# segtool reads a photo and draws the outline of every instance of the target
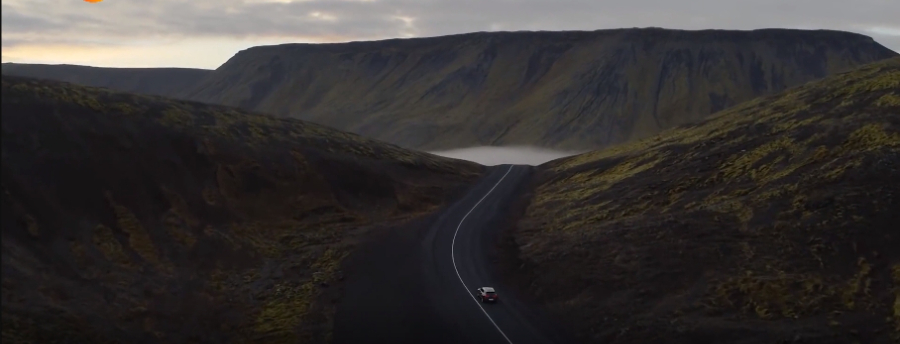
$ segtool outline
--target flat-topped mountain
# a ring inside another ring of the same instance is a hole
[[[239,52],[186,95],[188,99],[232,105],[279,115],[304,119],[409,147],[424,149],[440,149],[479,145],[532,145],[568,149],[596,148],[657,133],[662,129],[697,120],[724,108],[862,64],[897,55],[866,36],[844,32],[787,30],[726,31],[718,30],[690,31],[655,29],[622,29],[587,32],[490,32],[437,37],[334,44],[292,44],[256,47]]]
[[[109,88],[115,90],[134,93],[172,97],[178,98],[190,89],[196,86],[202,78],[212,72],[212,70],[184,68],[113,68],[70,65],[26,64],[10,63],[2,63],[2,75],[9,75],[63,81],[88,86]]]
[[[289,44],[256,47],[241,51],[214,71],[190,71],[191,76],[203,76],[198,82],[191,78],[151,87],[136,87],[137,81],[108,81],[104,86],[88,75],[74,82],[232,106],[315,122],[410,148],[433,150],[486,145],[530,145],[571,150],[593,149],[651,135],[673,126],[695,121],[727,107],[873,61],[898,55],[866,36],[840,31],[771,29],[748,31],[709,30],[695,31],[637,28],[593,31],[551,32],[482,32],[437,37],[326,44]],[[60,79],[49,72],[43,76]]]

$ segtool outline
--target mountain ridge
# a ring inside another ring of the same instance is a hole
[[[505,35],[540,35],[555,36],[560,34],[589,36],[596,33],[605,34],[616,34],[631,31],[640,30],[672,35],[679,35],[683,34],[692,35],[696,34],[709,36],[726,35],[736,32],[743,32],[759,38],[772,38],[782,34],[799,33],[804,33],[826,37],[837,35],[846,38],[863,38],[877,43],[871,36],[859,33],[839,30],[823,29],[804,29],[770,28],[747,30],[715,29],[700,29],[696,30],[663,28],[659,27],[636,27],[632,28],[599,29],[595,30],[536,30],[480,31],[421,37],[397,38],[340,42],[310,43],[286,43],[256,46],[239,50],[238,53],[271,48],[300,48],[316,50],[341,49],[345,51],[347,47],[362,48],[381,48],[380,45],[388,44],[407,45],[422,44],[433,41],[455,39],[464,39],[476,36]]]
[[[729,106],[868,62],[896,55],[867,36],[847,32],[771,29],[744,31],[720,30],[617,29],[589,31],[525,32],[485,32],[436,37],[318,45],[294,44],[250,48],[237,54],[188,94],[193,99],[255,109],[282,116],[297,117],[417,149],[447,149],[461,146],[526,144],[563,149],[593,149],[650,135],[673,125],[694,121]]]
[[[832,30],[763,29],[755,30],[676,30],[656,28],[628,28],[590,31],[544,31],[478,32],[443,36],[318,44],[294,43],[246,48],[193,84],[181,88],[176,98],[226,105],[310,121],[414,149],[434,151],[475,146],[527,145],[566,150],[588,150],[647,137],[673,126],[693,122],[727,107],[880,59],[898,56],[866,35]]]
[[[100,67],[66,64],[36,64],[2,63],[2,74],[54,80],[68,82],[85,86],[110,88],[114,90],[147,95],[155,95],[183,99],[182,95],[213,70],[192,68],[170,67],[147,67],[143,68],[121,67]]]

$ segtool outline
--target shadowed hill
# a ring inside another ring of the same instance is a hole
[[[424,151],[483,145],[532,145],[570,150],[600,147],[654,134],[665,128],[697,120],[726,107],[872,61],[898,55],[866,36],[844,32],[770,29],[750,31],[685,31],[649,28],[606,30],[587,32],[484,32],[438,37],[330,44],[292,44],[256,47],[239,52],[184,96],[193,100],[231,105],[307,120]]]
[[[103,87],[126,92],[153,95],[158,95],[178,98],[188,90],[196,86],[202,78],[212,72],[211,70],[182,68],[109,68],[72,65],[55,65],[2,63],[2,75],[9,75],[63,81],[88,86]]]
[[[885,343],[900,339],[900,247],[898,232],[900,201],[900,58],[893,58],[734,107],[694,126],[680,127],[643,141],[542,164],[533,185],[533,194],[509,245],[529,274],[519,275],[543,303],[570,322],[580,337],[602,343],[709,343]]]
[[[231,108],[126,94],[56,82],[2,76],[2,337],[4,341],[109,343],[259,342],[272,343],[324,342],[330,335],[334,304],[341,288],[340,264],[363,234],[392,226],[435,209],[483,173],[482,165],[416,152],[309,123],[246,113]]]

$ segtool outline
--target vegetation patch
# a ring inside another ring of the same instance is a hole
[[[900,106],[892,100],[900,90],[900,58],[893,58],[733,107],[695,125],[669,130],[653,138],[544,164],[534,182],[534,194],[515,235],[522,261],[532,268],[531,290],[547,305],[572,324],[580,338],[611,343],[650,342],[692,342],[703,339],[718,342],[789,340],[839,344],[865,337],[877,342],[900,336],[897,318],[897,240],[894,236],[900,189],[900,123],[896,119]]]
[[[214,342],[319,343],[329,341],[334,305],[321,295],[328,287],[340,284],[341,263],[372,226],[388,227],[434,210],[482,175],[483,166],[401,148],[310,123],[249,113],[231,108],[113,92],[103,89],[4,76],[2,82],[3,198],[4,216],[3,233],[4,251],[3,338],[29,342],[68,341],[130,343],[136,338],[154,338],[161,342]]]

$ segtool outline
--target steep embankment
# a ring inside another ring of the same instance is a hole
[[[330,335],[335,301],[341,294],[340,264],[363,234],[432,211],[482,174],[483,166],[407,150],[313,124],[246,113],[231,108],[125,94],[55,82],[4,76],[2,80],[2,331],[3,341],[50,342],[54,340],[89,343],[190,342],[260,342],[271,343],[324,342]]]
[[[513,236],[519,260],[532,272],[521,283],[532,288],[540,300],[571,324],[580,337],[606,343],[666,342],[767,343],[786,341],[809,343],[885,343],[900,339],[900,256],[897,226],[900,206],[900,58],[894,58],[734,107],[695,126],[676,128],[648,140],[542,164],[530,203]]]
[[[194,88],[201,79],[213,71],[209,70],[182,68],[109,68],[72,65],[55,65],[2,63],[2,74],[16,76],[63,81],[88,86],[109,88],[115,90],[133,93],[164,96],[178,98],[190,89]]]
[[[897,55],[868,37],[845,32],[789,30],[723,31],[719,30],[689,31],[654,29],[623,29],[586,32],[506,32],[476,33],[439,37],[331,44],[291,44],[257,47],[239,52],[185,96],[195,100],[232,105],[316,122],[408,147],[429,150],[486,145],[528,145],[579,150],[645,137],[670,127],[703,118],[712,112],[849,68]]]

